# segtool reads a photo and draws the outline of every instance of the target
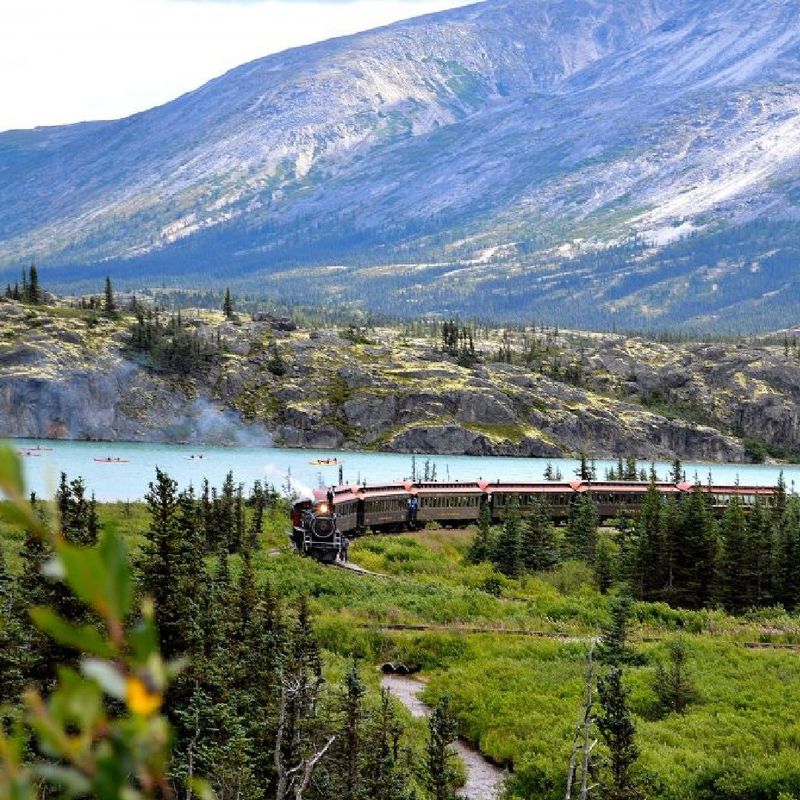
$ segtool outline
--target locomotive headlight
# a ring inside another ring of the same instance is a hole
[[[329,507],[327,503],[321,503],[318,508],[318,513],[324,515],[328,514],[329,510]]]

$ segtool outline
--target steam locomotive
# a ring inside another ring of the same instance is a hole
[[[343,556],[344,538],[339,530],[333,505],[326,496],[324,499],[304,500],[294,505],[292,509],[292,540],[297,551],[323,563],[334,563],[336,559]]]
[[[316,492],[314,500],[299,501],[292,508],[292,538],[297,551],[326,563],[332,563],[346,552],[347,539],[368,529],[374,532],[398,532],[415,528],[430,522],[460,528],[476,522],[483,506],[488,505],[492,522],[502,522],[512,501],[523,514],[539,499],[546,499],[550,515],[557,522],[566,520],[575,497],[585,494],[592,499],[601,520],[611,519],[623,513],[635,515],[651,485],[646,482],[577,481],[569,482],[507,483],[482,481],[414,483],[410,481],[364,486],[342,486]],[[700,486],[712,511],[721,512],[735,495],[746,511],[759,499],[767,508],[774,504],[777,490],[771,487],[723,486]],[[683,497],[696,489],[693,483],[656,483],[658,492],[665,497]]]

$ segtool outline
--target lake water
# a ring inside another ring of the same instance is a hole
[[[257,478],[281,489],[290,478],[294,490],[304,492],[321,485],[338,483],[339,468],[335,466],[321,467],[309,464],[313,459],[337,457],[341,460],[345,483],[394,481],[409,478],[412,470],[412,456],[404,454],[320,451],[249,447],[206,447],[160,444],[75,442],[40,440],[14,440],[13,444],[20,452],[36,447],[51,448],[23,458],[28,488],[41,496],[52,496],[62,470],[71,478],[81,476],[99,500],[137,500],[144,496],[157,466],[169,473],[182,487],[191,483],[197,488],[205,476],[214,485],[220,485],[228,471],[233,470],[235,481],[250,484]],[[548,462],[561,470],[566,481],[574,476],[577,461],[565,459],[525,459],[500,457],[436,456],[416,455],[417,473],[422,473],[426,459],[436,466],[436,479],[526,481],[541,480]],[[689,481],[697,474],[704,482],[710,470],[716,484],[734,483],[738,476],[741,484],[775,486],[781,468],[771,465],[687,464],[685,468]],[[793,480],[800,489],[800,467],[784,467],[785,478],[791,489]],[[597,477],[602,479],[606,468],[616,462],[597,460]],[[94,458],[121,458],[129,463],[98,463]],[[658,474],[665,477],[670,469],[668,463],[656,463]]]

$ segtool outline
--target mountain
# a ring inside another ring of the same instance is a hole
[[[790,0],[490,0],[482,3],[259,59],[165,105],[126,119],[0,134],[0,267],[6,278],[34,259],[52,285],[93,285],[108,272],[121,287],[157,281],[195,286],[220,282],[293,300],[354,305],[406,315],[429,311],[560,321],[564,324],[753,329],[793,324],[800,310],[798,243],[800,200],[800,5]]]

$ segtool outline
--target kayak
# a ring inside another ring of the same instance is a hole
[[[318,466],[337,466],[343,463],[337,458],[332,458],[330,459],[322,459],[312,460],[308,463],[311,465]]]
[[[129,461],[125,459],[117,458],[94,458],[94,461],[98,463],[105,463],[114,464],[129,463]]]

